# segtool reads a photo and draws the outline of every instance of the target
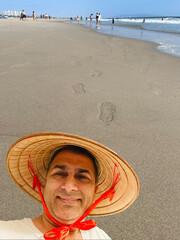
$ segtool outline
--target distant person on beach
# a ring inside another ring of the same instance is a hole
[[[100,25],[101,14],[100,13],[96,13],[96,24],[99,25]]]
[[[77,17],[77,21],[79,25],[79,23],[80,18],[78,14]]]
[[[32,15],[33,17],[34,22],[36,19],[36,14],[34,10]]]
[[[101,15],[102,14],[98,13],[96,15],[96,23],[99,27],[100,23]]]
[[[90,17],[89,15],[90,23],[92,23],[92,19],[93,13],[91,13]]]
[[[82,14],[80,19],[82,24],[83,22],[83,15]]]
[[[99,15],[98,20],[99,25],[100,24],[101,16],[100,12],[98,15]]]
[[[24,10],[23,9],[20,16],[20,20],[24,20],[22,19],[26,18],[26,14]]]
[[[112,18],[112,24],[114,24],[114,18]]]
[[[100,14],[96,13],[96,24],[98,24],[98,21],[99,15]]]
[[[145,18],[144,18],[142,23],[145,23]]]

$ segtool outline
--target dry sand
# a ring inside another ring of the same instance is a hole
[[[26,217],[34,217],[41,213],[41,206],[21,191],[12,181],[8,175],[5,166],[6,153],[13,142],[26,134],[52,131],[69,133],[87,137],[100,142],[115,151],[131,165],[138,175],[141,185],[140,195],[133,205],[125,211],[116,215],[96,219],[100,226],[115,240],[123,239],[130,240],[167,240],[178,239],[179,225],[179,190],[178,186],[179,178],[180,108],[180,59],[160,52],[155,49],[156,45],[151,43],[109,36],[96,33],[79,25],[64,24],[57,21],[40,21],[0,20],[0,165],[0,189],[1,193],[0,202],[0,217],[5,220]]]

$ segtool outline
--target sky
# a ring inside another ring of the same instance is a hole
[[[78,13],[80,16],[81,14],[85,17],[89,17],[90,13],[95,14],[97,12],[101,13],[102,17],[110,17],[133,16],[145,15],[166,16],[180,16],[180,0],[0,0],[0,14],[4,11],[11,10],[21,11],[23,8],[28,15],[32,15],[33,9],[36,13],[38,15],[47,13],[48,15],[56,17],[76,17]]]

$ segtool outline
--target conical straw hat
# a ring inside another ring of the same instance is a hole
[[[35,199],[41,202],[38,190],[37,189],[33,190],[33,177],[27,163],[30,155],[34,171],[38,177],[43,193],[43,188],[45,181],[48,163],[50,160],[53,153],[59,148],[66,145],[73,145],[83,147],[93,154],[98,161],[100,166],[98,181],[99,186],[96,195],[96,199],[100,197],[103,193],[111,188],[113,183],[113,175],[115,163],[118,167],[116,172],[119,172],[121,180],[115,187],[115,193],[111,202],[107,199],[103,200],[91,213],[92,216],[100,216],[114,214],[123,211],[133,203],[137,197],[139,192],[139,181],[133,169],[122,159],[114,152],[102,145],[94,141],[78,136],[61,133],[41,133],[39,134],[34,134],[23,137],[12,145],[7,155],[7,168],[10,175],[16,184],[26,193]]]

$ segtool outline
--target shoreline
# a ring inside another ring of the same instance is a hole
[[[97,26],[94,22],[90,27],[89,22],[83,21],[87,23],[85,23],[81,24],[88,28],[92,28],[95,31],[99,33],[103,33],[109,35],[116,36],[122,38],[126,38],[139,40],[156,43],[158,45],[157,50],[176,57],[180,57],[180,47],[179,43],[180,39],[179,40],[180,35],[179,33],[151,30],[144,28],[140,26],[131,25],[111,24],[103,23],[99,26]],[[77,24],[77,22],[75,21],[67,21],[68,23]]]
[[[169,55],[173,57],[179,58],[178,56],[172,55],[164,52],[157,49],[160,44],[154,42],[149,40],[149,41],[147,40],[133,39],[129,37],[123,37],[114,35],[101,32],[99,32],[89,27],[87,27],[83,24],[80,24],[78,25],[84,27],[82,28],[87,28],[93,32],[98,34],[106,36],[110,36],[114,38],[128,40],[134,41],[138,41],[142,42],[141,41],[145,43],[149,44],[154,47],[155,50],[166,55]],[[67,23],[68,25],[69,23],[69,22]],[[70,24],[74,24],[72,23],[71,23]],[[65,23],[67,22],[63,22]]]
[[[97,28],[96,24],[94,22],[94,27],[90,27],[89,25],[90,21],[86,22],[84,19],[84,24],[80,23],[79,25],[82,25],[87,28],[92,29],[94,31],[102,34],[115,36],[121,38],[130,39],[134,39],[147,42],[155,43],[157,47],[156,46],[156,50],[172,56],[180,58],[180,45],[175,46],[178,43],[174,43],[173,40],[174,40],[173,35],[180,37],[180,33],[176,32],[172,32],[153,30],[144,28],[143,26],[130,24],[119,24],[121,23],[115,24],[110,24],[104,23],[100,25],[101,26]],[[114,28],[118,27],[125,30],[126,32],[126,29],[132,29],[139,31],[141,30],[148,34],[151,33],[160,34],[160,36],[163,34],[167,34],[168,38],[171,37],[171,40],[167,40],[170,42],[166,42],[163,38],[163,36],[162,35],[161,39],[161,41],[157,35],[157,40],[153,39],[154,38],[150,39],[150,35],[143,39],[139,35],[138,33],[134,33],[133,37],[130,33],[121,34],[113,33],[112,32],[112,31],[108,33],[103,30],[100,29],[107,26],[108,27]],[[77,24],[77,21],[66,19],[68,18],[63,18],[59,19],[55,18],[51,18],[51,20],[47,19],[37,19],[38,22],[42,22],[46,23],[50,22],[59,23],[66,23]],[[11,18],[9,19],[2,19],[5,20],[17,20],[20,18]],[[32,18],[26,18],[28,19],[24,21],[30,21],[34,22]],[[179,41],[175,41],[178,42],[179,44]]]
[[[156,30],[148,29],[142,26],[138,25],[129,24],[125,24],[115,23],[114,25],[110,24],[104,24],[102,25],[115,26],[125,27],[129,28],[127,27],[132,28],[139,29],[149,31],[156,32],[165,33],[169,34],[167,33],[171,34],[175,34],[179,35],[180,33],[180,32],[172,32],[174,31],[170,32],[171,31],[167,32],[169,31],[164,31],[160,30],[162,31],[158,30],[160,31]]]

